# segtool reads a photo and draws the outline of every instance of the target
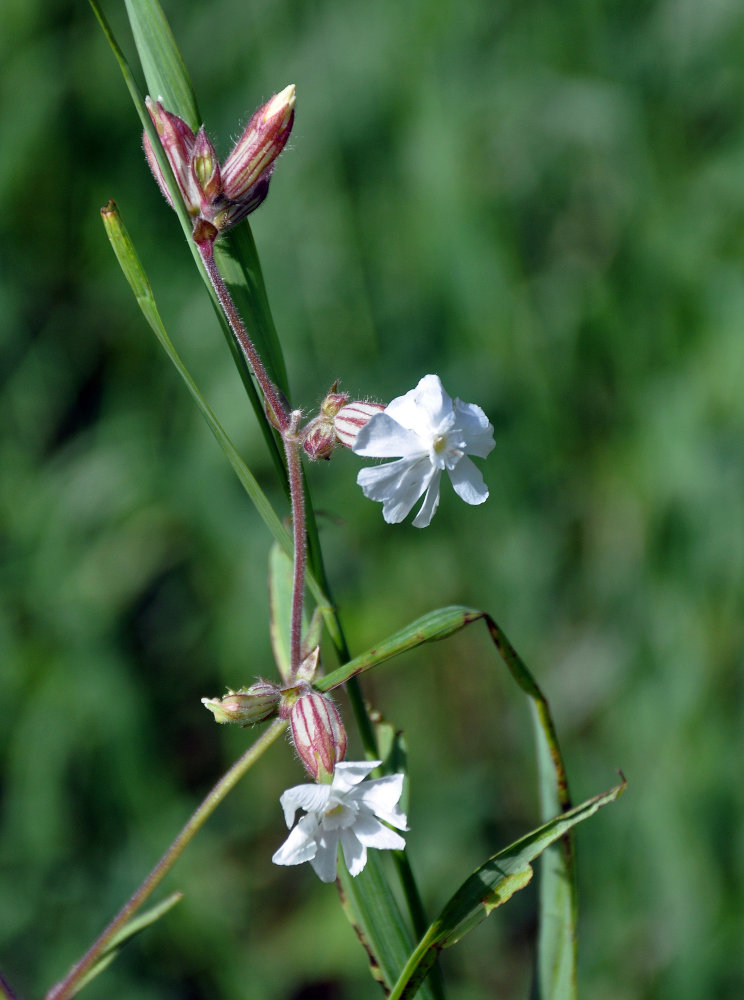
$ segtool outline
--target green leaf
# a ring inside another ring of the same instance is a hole
[[[291,663],[290,650],[290,628],[292,608],[293,574],[293,560],[286,550],[275,543],[271,547],[269,555],[269,579],[270,637],[274,659],[281,677],[286,683],[289,679]]]
[[[78,983],[74,992],[68,994],[69,997],[77,995],[83,987],[89,983],[110,965],[124,946],[136,935],[154,923],[162,917],[184,897],[182,892],[174,892],[160,903],[145,911],[124,925],[108,944],[96,962]]]
[[[186,121],[195,133],[202,123],[194,90],[186,67],[162,8],[156,0],[124,0],[133,35],[150,95],[155,99],[161,99],[165,108],[173,112]]]
[[[532,861],[579,823],[589,818],[605,805],[613,801],[624,791],[626,785],[624,779],[622,784],[553,819],[490,858],[469,877],[446,904],[411,956],[390,995],[390,1000],[410,1000],[419,989],[440,951],[455,944],[496,909],[509,900],[514,893],[528,884],[532,877]]]
[[[370,957],[370,969],[373,976],[380,983],[387,994],[398,978],[400,969],[404,967],[412,950],[413,942],[409,931],[382,871],[382,860],[376,851],[369,851],[366,868],[358,875],[352,878],[343,864],[339,863],[339,889],[346,914]],[[421,994],[427,1000],[434,1000],[434,994],[425,983]]]
[[[383,662],[426,642],[439,641],[458,631],[471,622],[482,618],[484,613],[459,606],[451,606],[428,613],[381,642],[371,649],[355,657],[315,683],[318,690],[327,691],[344,683]]]

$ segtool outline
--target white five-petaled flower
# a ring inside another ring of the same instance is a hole
[[[306,810],[284,843],[273,855],[272,862],[281,865],[295,865],[309,861],[322,882],[333,882],[336,876],[337,848],[341,844],[346,865],[352,877],[358,875],[367,863],[367,848],[386,849],[403,849],[405,840],[381,821],[407,831],[406,817],[398,806],[403,787],[403,774],[397,774],[364,782],[363,780],[380,762],[369,762],[341,762],[336,764],[331,784],[304,784],[290,788],[281,795],[280,801],[287,826],[291,828],[298,810]]]
[[[393,400],[384,411],[373,416],[359,432],[353,445],[353,451],[360,456],[383,458],[399,456],[397,461],[361,470],[356,478],[366,497],[383,503],[383,517],[389,523],[398,523],[406,517],[418,499],[425,494],[423,503],[412,523],[417,527],[427,527],[438,506],[441,472],[446,469],[457,494],[470,505],[482,504],[490,495],[481,473],[467,455],[486,457],[494,447],[493,428],[481,407],[453,399],[446,393],[438,376],[428,375],[421,379],[416,388]]]

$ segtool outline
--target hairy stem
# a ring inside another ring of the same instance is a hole
[[[195,240],[202,261],[215,293],[237,341],[260,387],[272,421],[284,436],[290,429],[290,416],[286,402],[269,377],[261,359],[245,327],[215,262],[213,241],[209,238]]]
[[[302,470],[298,439],[296,435],[300,415],[298,410],[291,415],[291,429],[283,435],[291,499],[294,556],[293,587],[290,632],[290,678],[294,678],[302,660],[302,623],[307,555],[304,494]]]

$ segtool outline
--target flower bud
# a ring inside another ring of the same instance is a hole
[[[216,723],[233,723],[245,726],[264,721],[277,714],[281,696],[279,688],[266,681],[259,681],[247,688],[242,688],[237,691],[230,690],[226,696],[216,699],[201,698],[202,704],[213,713]]]
[[[332,386],[321,404],[319,415],[309,422],[304,431],[302,445],[304,450],[311,460],[329,460],[337,442],[334,429],[334,419],[337,413],[348,401],[348,394],[339,392],[337,380]]]
[[[336,763],[344,759],[347,745],[347,736],[338,710],[331,699],[308,686],[288,707],[284,706],[280,713],[284,718],[288,714],[294,746],[308,773],[317,781],[332,773]]]
[[[244,202],[253,200],[255,187],[264,175],[268,189],[267,173],[287,142],[294,120],[295,86],[290,85],[257,110],[252,117],[243,134],[225,162],[222,170],[223,194],[230,202]]]
[[[195,189],[199,192],[201,213],[206,218],[210,218],[212,205],[221,193],[221,174],[218,159],[215,151],[202,126],[196,136],[191,157],[191,173]]]
[[[212,221],[220,232],[224,232],[237,224],[258,208],[265,199],[268,193],[270,180],[273,169],[273,164],[262,176],[251,189],[249,195],[238,201],[230,201],[223,197],[219,198],[213,208]]]
[[[332,420],[327,420],[319,416],[309,423],[306,428],[302,444],[303,449],[311,460],[329,460],[337,442],[334,433]]]
[[[338,441],[348,448],[352,448],[359,432],[369,421],[374,415],[384,410],[385,405],[364,401],[356,401],[341,407],[334,419],[334,432]]]
[[[164,109],[160,101],[155,102],[147,96],[146,105],[178,184],[188,211],[193,215],[198,214],[200,207],[200,196],[192,171],[191,160],[196,138],[193,132],[186,122],[178,116]],[[171,196],[146,132],[143,139],[144,151],[152,172],[162,192],[169,204],[173,207]]]

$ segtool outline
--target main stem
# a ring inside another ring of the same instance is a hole
[[[283,441],[291,501],[294,549],[293,587],[290,633],[290,679],[295,676],[302,660],[302,621],[307,555],[304,497],[300,452],[299,428],[300,411],[290,411],[286,401],[271,380],[237,310],[215,261],[213,241],[208,237],[195,240],[203,263],[216,295],[235,337],[262,391],[271,422],[279,430]]]
[[[196,242],[204,266],[219,302],[241,349],[261,389],[272,422],[283,436],[290,431],[291,419],[288,406],[277,388],[270,379],[261,359],[245,327],[215,262],[213,241],[207,238]]]
[[[296,675],[302,659],[302,627],[303,605],[307,559],[304,495],[300,453],[295,424],[299,422],[299,410],[291,415],[293,432],[283,435],[292,510],[294,563],[290,634],[290,681]]]

